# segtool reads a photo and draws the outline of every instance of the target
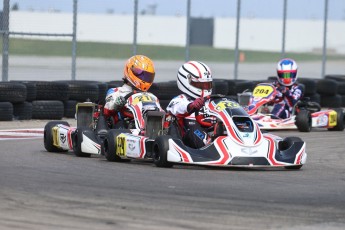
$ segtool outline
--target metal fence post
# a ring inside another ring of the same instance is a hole
[[[133,34],[133,55],[136,55],[137,53],[137,25],[138,21],[137,23],[138,13],[138,0],[134,0],[134,24],[133,31],[134,29]]]
[[[2,81],[8,81],[8,68],[9,48],[9,1],[11,0],[4,0],[3,3],[3,8],[2,29],[3,31],[2,36],[3,40],[2,45]]]
[[[325,76],[326,61],[327,57],[327,29],[328,11],[328,0],[325,0],[324,17],[324,23],[323,40],[323,46],[322,69],[321,78],[324,78]]]
[[[234,72],[234,79],[236,80],[238,77],[238,72],[239,54],[239,36],[240,18],[240,10],[241,0],[237,0],[237,14],[236,31],[236,38],[235,51],[235,55]]]
[[[73,25],[72,42],[72,74],[72,80],[76,80],[76,58],[77,42],[76,38],[77,34],[77,8],[78,0],[73,0]]]
[[[186,62],[189,61],[190,57],[190,18],[191,4],[191,0],[187,0],[187,26],[186,31],[187,29],[186,34],[186,41],[185,56],[185,60]]]
[[[286,27],[287,11],[287,0],[282,0],[284,1],[283,4],[283,23],[282,40],[282,45],[281,58],[285,58],[285,47],[286,31]]]

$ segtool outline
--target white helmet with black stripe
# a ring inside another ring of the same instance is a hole
[[[212,91],[212,74],[210,69],[207,65],[202,62],[198,61],[189,61],[184,64],[179,68],[177,76],[177,84],[179,89],[186,94],[193,98],[203,97],[211,95]]]

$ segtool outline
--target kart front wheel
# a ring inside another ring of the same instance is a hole
[[[122,161],[121,157],[117,154],[117,136],[121,134],[122,133],[131,133],[131,131],[126,129],[111,129],[113,130],[109,130],[106,135],[102,146],[104,155],[107,160],[113,162],[117,162]]]
[[[49,152],[66,152],[69,150],[65,150],[61,148],[59,148],[53,145],[53,132],[52,130],[56,125],[61,124],[68,126],[71,126],[65,121],[51,121],[47,123],[44,128],[44,145],[45,149]]]
[[[336,126],[332,127],[333,128],[328,128],[329,131],[343,131],[344,129],[344,122],[345,118],[344,113],[342,109],[336,108],[338,109],[334,109],[337,113],[337,122]]]
[[[300,132],[310,132],[312,127],[312,120],[311,115],[309,111],[303,109],[297,114],[295,123],[297,127]]]
[[[168,168],[172,167],[174,165],[170,162],[168,162],[167,157],[167,152],[169,149],[169,139],[173,138],[172,137],[167,135],[161,135],[163,136],[158,136],[155,140],[155,142],[153,146],[153,161],[154,163],[157,167]]]

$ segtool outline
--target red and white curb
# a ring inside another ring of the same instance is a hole
[[[0,140],[9,140],[28,139],[34,139],[43,138],[44,129],[42,128],[32,128],[30,129],[18,129],[4,130],[0,130]]]

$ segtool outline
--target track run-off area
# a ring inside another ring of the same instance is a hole
[[[172,169],[156,168],[153,163],[135,160],[120,163],[110,162],[100,157],[82,158],[76,157],[73,152],[61,153],[50,153],[45,150],[41,132],[46,121],[36,122],[1,122],[1,130],[17,130],[16,135],[20,134],[19,129],[25,130],[20,136],[27,135],[29,131],[36,130],[31,138],[14,138],[10,135],[0,138],[0,229],[7,229],[345,229],[345,157],[344,148],[345,132],[333,132],[322,129],[315,129],[309,133],[301,133],[297,131],[273,131],[278,136],[298,136],[307,142],[308,161],[300,170],[221,168],[175,165]]]

